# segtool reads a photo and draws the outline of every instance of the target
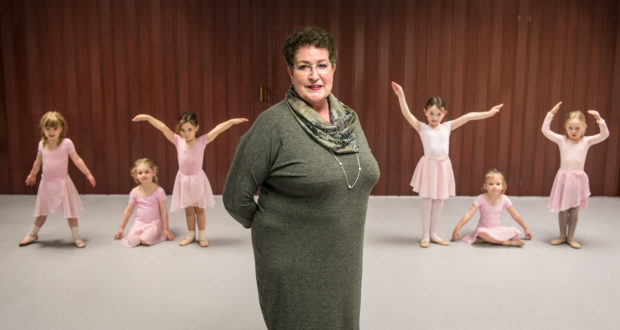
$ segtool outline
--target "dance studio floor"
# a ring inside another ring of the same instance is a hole
[[[74,248],[66,221],[58,215],[51,215],[39,234],[40,242],[20,248],[17,244],[31,227],[35,196],[0,195],[0,329],[264,329],[256,292],[250,234],[227,215],[218,195],[216,208],[207,210],[207,231],[211,246],[203,249],[196,244],[180,248],[177,243],[186,233],[183,211],[171,214],[171,228],[176,237],[175,242],[166,242],[150,247],[126,248],[112,238],[118,228],[127,200],[126,195],[83,195],[85,210],[80,221],[80,231],[88,246],[84,249]],[[420,199],[416,197],[372,197],[369,206],[366,231],[361,319],[362,329],[620,329],[620,220],[620,198],[595,197],[590,199],[590,209],[581,213],[576,238],[584,246],[578,251],[566,245],[554,247],[547,243],[558,232],[556,216],[546,210],[546,197],[511,198],[535,237],[522,248],[510,248],[485,245],[471,246],[459,241],[448,247],[433,245],[427,249],[418,248]],[[440,235],[448,239],[455,224],[474,201],[472,197],[458,197],[447,200],[441,218]],[[475,227],[477,216],[460,233],[465,234]],[[504,223],[516,225],[505,212]]]

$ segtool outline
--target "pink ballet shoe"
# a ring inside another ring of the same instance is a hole
[[[559,245],[565,243],[567,241],[566,238],[563,238],[559,237],[561,238],[556,238],[551,240],[550,243],[552,245]]]
[[[510,240],[502,242],[502,244],[500,245],[509,246],[521,247],[524,245],[524,241],[519,239],[517,240]]]
[[[185,246],[189,244],[194,242],[196,237],[188,236],[179,243],[180,246]]]
[[[581,244],[575,241],[571,240],[568,240],[566,241],[568,245],[575,249],[579,249],[581,248]]]
[[[209,246],[209,243],[207,239],[205,238],[199,238],[199,244],[201,247],[205,247]]]
[[[74,245],[78,248],[84,248],[86,245],[86,243],[80,239],[74,241]]]
[[[449,242],[442,239],[431,239],[431,241],[432,243],[444,246],[448,246],[450,244]]]
[[[34,243],[38,238],[38,236],[34,235],[36,236],[27,235],[19,244],[20,247],[28,245]]]
[[[420,240],[420,244],[419,242],[420,247],[424,248],[428,248],[430,244],[430,241],[426,240],[422,240],[421,242]]]

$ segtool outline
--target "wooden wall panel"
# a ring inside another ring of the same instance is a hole
[[[0,193],[36,193],[36,187],[26,187],[23,182],[33,163],[39,136],[38,119],[47,110],[56,109],[66,116],[77,150],[98,179],[98,186],[93,189],[73,165],[70,171],[80,193],[127,193],[133,184],[127,172],[137,157],[152,157],[159,166],[161,184],[170,194],[177,168],[175,148],[147,123],[131,123],[131,118],[140,112],[151,113],[172,128],[178,115],[186,110],[198,113],[202,134],[228,118],[243,116],[253,120],[263,110],[282,99],[290,83],[281,53],[283,39],[297,26],[316,25],[331,31],[340,46],[334,85],[334,94],[357,111],[369,142],[381,168],[381,178],[373,193],[379,195],[410,195],[409,179],[423,151],[418,135],[403,119],[389,83],[396,80],[403,86],[410,108],[419,119],[424,120],[422,109],[428,97],[440,94],[448,104],[450,119],[468,112],[485,110],[498,103],[506,104],[497,117],[467,124],[452,133],[451,152],[459,195],[478,194],[482,175],[488,168],[497,167],[505,173],[509,183],[509,195],[548,195],[560,161],[557,147],[542,136],[540,126],[547,110],[562,99],[563,109],[551,128],[561,133],[563,117],[568,110],[596,108],[606,120],[612,133],[608,141],[591,148],[586,165],[594,195],[620,196],[620,165],[619,144],[620,120],[616,105],[620,103],[620,6],[617,1],[451,0],[322,0],[303,4],[284,0],[180,1],[143,0],[59,1],[0,1],[0,171],[13,174],[0,181]],[[220,193],[239,137],[250,125],[233,127],[207,147],[204,166],[216,193]],[[258,98],[260,86],[269,88],[269,100],[261,103]],[[588,135],[597,133],[597,124],[588,117]]]

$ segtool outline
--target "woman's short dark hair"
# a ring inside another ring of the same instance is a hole
[[[328,50],[330,63],[335,63],[337,56],[337,50],[334,37],[330,33],[320,28],[312,26],[307,26],[298,28],[286,38],[282,51],[286,62],[288,66],[294,65],[295,54],[299,48],[306,46],[313,46],[317,48],[323,48]]]

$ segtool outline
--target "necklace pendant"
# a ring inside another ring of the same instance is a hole
[[[358,172],[357,176],[355,180],[352,185],[349,181],[347,174],[342,163],[336,156],[333,151],[330,150],[335,159],[338,163],[345,177],[346,182],[349,190],[353,188],[355,188],[354,187],[358,181],[362,170],[360,161],[358,153],[356,153],[356,155],[358,166]]]

